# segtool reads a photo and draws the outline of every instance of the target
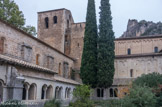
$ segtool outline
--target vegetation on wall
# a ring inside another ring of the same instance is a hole
[[[36,36],[36,31],[35,27],[31,26],[26,26],[25,28],[25,19],[23,14],[21,10],[20,12],[18,5],[13,1],[15,0],[0,0],[0,19],[1,19],[15,26],[20,29],[21,29],[30,34],[34,36]]]
[[[95,4],[94,0],[88,0],[87,14],[86,19],[85,35],[84,38],[84,45],[82,57],[81,70],[81,78],[84,84],[89,85],[94,88],[96,87],[97,81],[96,77],[97,75],[97,45],[97,26],[95,8]]]
[[[112,29],[112,20],[110,6],[109,0],[101,0],[101,5],[100,10],[101,8],[100,17],[99,33],[98,42],[98,71],[97,73],[98,87],[105,88],[107,88],[111,86],[113,82],[114,72],[115,68],[114,67],[114,60],[115,56],[114,49],[114,39],[115,39],[113,30]]]
[[[47,101],[45,103],[44,107],[61,107],[61,103],[57,101],[54,99],[53,100]]]

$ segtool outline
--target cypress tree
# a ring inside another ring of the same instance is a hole
[[[100,21],[99,29],[98,46],[98,71],[97,73],[98,87],[105,88],[107,88],[111,86],[113,82],[114,72],[115,71],[114,64],[114,59],[115,55],[114,50],[114,39],[115,39],[113,30],[112,29],[112,20],[110,6],[109,0],[101,0],[100,13],[100,18],[99,23]]]
[[[84,44],[82,57],[81,68],[81,77],[84,84],[89,85],[93,88],[95,88],[97,83],[97,74],[96,76],[97,72],[97,36],[98,38],[97,31],[97,26],[96,15],[95,4],[94,0],[88,0],[88,5],[87,9],[86,22],[85,32],[84,39]]]

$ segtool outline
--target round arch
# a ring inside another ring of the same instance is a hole
[[[42,99],[46,99],[46,95],[47,85],[45,83],[42,87],[41,98]]]
[[[47,99],[52,99],[53,95],[53,89],[52,85],[51,85],[47,87]]]
[[[37,85],[34,83],[30,85],[29,92],[28,96],[29,100],[35,100],[36,98]]]

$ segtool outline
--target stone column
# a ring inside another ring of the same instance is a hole
[[[28,100],[29,92],[29,86],[27,84],[25,88],[26,90],[26,98],[24,99]]]
[[[46,93],[47,90],[47,87],[45,87],[43,88],[44,92],[44,99],[47,99],[46,95],[47,91]]]

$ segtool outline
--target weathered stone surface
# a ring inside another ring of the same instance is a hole
[[[147,36],[152,35],[162,34],[162,24],[161,22],[155,23],[151,21],[147,21],[143,20],[139,22],[138,21],[134,19],[135,20],[129,20],[128,23],[126,32],[124,32],[124,33],[121,37],[121,38],[130,37],[137,37],[147,35]]]

